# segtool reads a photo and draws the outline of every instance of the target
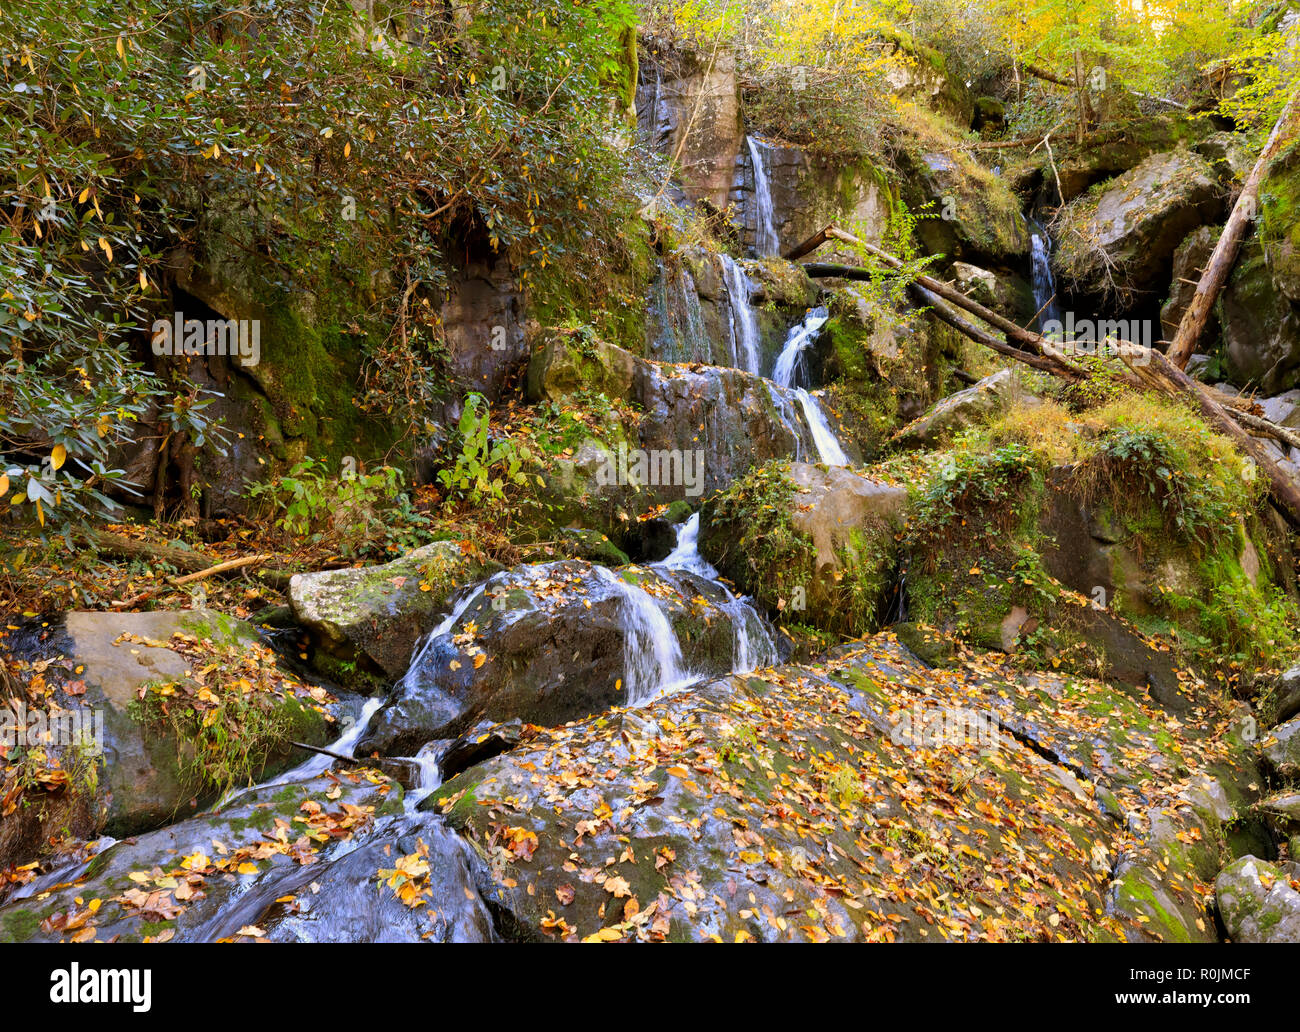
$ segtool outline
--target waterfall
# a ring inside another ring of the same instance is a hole
[[[661,265],[659,273],[652,284],[652,306],[658,330],[657,337],[653,343],[654,357],[671,362],[711,361],[710,345],[705,328],[701,302],[696,283],[685,263],[678,258],[670,269],[667,262]]]
[[[765,380],[764,384],[775,411],[784,427],[792,436],[794,443],[793,459],[797,462],[804,461],[804,435],[800,420],[786,391],[778,388],[774,383]]]
[[[755,137],[749,135],[747,139],[753,175],[753,195],[755,207],[755,234],[754,249],[758,258],[779,255],[779,240],[775,226],[775,216],[769,179],[763,162],[761,146]]]
[[[798,388],[793,391],[800,402],[811,430],[820,461],[829,466],[848,466],[849,460],[825,416],[818,402],[804,389]]]
[[[441,786],[442,780],[441,773],[437,761],[437,753],[445,744],[441,739],[424,744],[412,759],[418,774],[418,782],[406,790],[403,800],[405,812],[416,813],[421,802]]]
[[[698,678],[683,668],[683,656],[680,641],[665,614],[646,591],[638,586],[630,584],[617,574],[604,567],[593,567],[594,572],[620,595],[622,600],[621,615],[624,633],[624,685],[629,706],[649,701],[662,691],[690,683]]]
[[[778,385],[787,388],[795,386],[796,374],[802,371],[801,359],[807,348],[815,341],[822,326],[827,322],[829,313],[826,308],[817,308],[808,314],[803,323],[792,327],[788,333],[786,342],[777,360],[772,378]]]
[[[1040,332],[1046,332],[1046,323],[1053,322],[1059,327],[1060,323],[1060,309],[1056,297],[1056,290],[1050,265],[1051,247],[1051,240],[1047,233],[1038,223],[1030,219],[1032,254],[1032,285]]]
[[[733,366],[755,374],[760,373],[759,334],[757,316],[750,302],[751,284],[745,272],[736,261],[726,254],[720,256],[731,313],[731,346]],[[741,366],[740,361],[742,351],[745,365]]]
[[[734,634],[732,673],[744,673],[770,666],[777,662],[778,654],[774,640],[753,606],[743,597],[738,597],[719,581],[719,572],[700,555],[698,548],[700,515],[697,511],[678,527],[676,547],[665,559],[653,565],[660,569],[686,571],[711,581],[724,593],[727,601],[719,607],[730,616]]]
[[[678,527],[676,546],[667,557],[655,565],[673,569],[685,570],[710,580],[718,580],[719,572],[704,560],[698,550],[698,540],[700,520],[699,512],[693,514]]]

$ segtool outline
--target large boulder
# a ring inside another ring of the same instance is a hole
[[[457,542],[446,541],[430,543],[386,564],[293,575],[288,594],[296,621],[313,632],[316,648],[313,661],[323,672],[344,681],[356,680],[348,675],[358,663],[389,681],[399,678],[410,664],[414,646],[457,587],[480,580],[496,567],[466,554]]]
[[[68,774],[67,790],[86,799],[95,819],[87,833],[131,834],[157,827],[213,798],[226,787],[225,778],[261,778],[283,769],[296,757],[289,742],[323,745],[329,738],[331,696],[282,674],[251,625],[209,610],[136,613],[72,612],[56,628],[34,637],[23,650],[19,673],[27,676],[28,696],[7,699],[9,710],[0,709],[0,723],[21,724],[5,715],[25,705],[28,727],[46,726],[51,742],[28,741],[46,750]],[[199,723],[212,712],[231,735],[225,743],[204,738]],[[77,726],[88,736],[76,741],[66,732]],[[41,715],[61,712],[67,717],[58,724]]]
[[[358,750],[412,755],[429,740],[453,738],[479,719],[503,721],[519,718],[531,723],[553,725],[647,697],[667,684],[729,672],[740,657],[741,635],[755,633],[754,619],[715,585],[689,574],[630,566],[620,572],[574,560],[518,567],[491,578],[425,638],[412,666],[373,721]]]
[[[1031,250],[1030,230],[1021,210],[1022,204],[1005,179],[990,172],[964,152],[932,150],[938,141],[929,137],[914,139],[904,137],[896,149],[895,158],[901,178],[901,196],[911,211],[930,215],[917,221],[914,232],[927,253],[984,266],[1023,265]]]
[[[1132,856],[1132,863],[1148,866],[1169,915],[1107,905],[1116,856],[1139,840],[1147,810],[1173,800],[1186,781],[1205,770],[1204,746],[1224,725],[1217,715],[1205,730],[1183,728],[1099,682],[1056,674],[1017,675],[986,655],[937,675],[884,635],[848,644],[817,663],[727,679],[546,733],[449,780],[426,802],[495,861],[480,889],[517,937],[532,939],[655,940],[1060,940],[1213,938],[1198,858]],[[1033,896],[1021,906],[1007,907],[1009,884]]]
[[[1274,728],[1260,743],[1262,757],[1265,767],[1276,777],[1289,780],[1300,780],[1300,717],[1296,717]]]
[[[1276,865],[1252,856],[1245,856],[1233,862],[1221,872],[1215,882],[1216,896],[1220,913],[1229,938],[1235,942],[1300,943],[1300,891],[1295,886],[1300,883],[1300,865],[1292,863]]]
[[[782,613],[784,618],[846,633],[862,633],[876,627],[886,593],[893,583],[897,549],[895,537],[901,525],[906,501],[905,489],[858,475],[845,469],[797,462],[761,467],[705,503],[701,515],[700,549],[703,556],[741,589],[772,612]]]
[[[1074,293],[1097,297],[1117,296],[1122,303],[1130,303],[1141,293],[1163,288],[1168,281],[1175,248],[1198,226],[1216,221],[1223,209],[1222,189],[1213,170],[1201,156],[1181,149],[1152,155],[1110,183],[1072,201],[1059,214],[1054,233],[1059,243],[1052,260],[1058,275]]]

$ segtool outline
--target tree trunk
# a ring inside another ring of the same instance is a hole
[[[1300,89],[1291,95],[1245,183],[1202,276],[1191,303],[1184,313],[1167,353],[1170,363],[1180,370],[1184,370],[1203,332],[1212,307],[1234,266],[1247,225],[1253,221],[1256,211],[1259,186],[1267,165],[1284,139],[1283,130],[1292,118],[1300,101]]]

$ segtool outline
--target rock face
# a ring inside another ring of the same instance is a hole
[[[451,425],[459,418],[463,395],[470,391],[481,393],[491,402],[500,398],[505,382],[527,359],[528,347],[523,327],[523,305],[507,263],[500,260],[494,264],[474,263],[462,271],[451,284],[441,309],[449,372],[456,387],[456,394],[449,402],[443,419]]]
[[[896,200],[896,190],[885,173],[865,159],[848,163],[831,160],[794,145],[762,142],[759,153],[771,194],[779,250],[783,253],[831,223],[864,227],[863,239],[878,245],[887,229],[892,208]],[[740,212],[739,226],[743,243],[752,250],[757,239],[754,166],[752,156],[747,150],[737,163],[730,199]],[[818,260],[834,261],[852,254],[831,243],[818,250]]]
[[[785,666],[764,674],[728,678],[656,702],[546,733],[449,781],[424,804],[500,860],[480,889],[521,938],[724,940],[1212,939],[1212,926],[1197,889],[1208,892],[1194,861],[1172,854],[1164,861],[1142,836],[1124,858],[1132,892],[1150,901],[1142,907],[1112,902],[1111,867],[1126,842],[1125,814],[1172,803],[1188,772],[1201,773],[1214,749],[1204,741],[1169,747],[1163,716],[1096,682],[1053,674],[1018,675],[989,664],[936,677],[885,635],[844,647],[817,668]],[[1007,887],[1025,878],[1042,892],[1042,906],[1005,907]],[[1081,712],[1123,713],[1122,718],[1079,721]],[[1139,877],[1158,892],[1137,889]]]
[[[390,681],[400,677],[409,666],[416,641],[427,630],[456,587],[480,580],[493,569],[465,556],[455,542],[433,542],[387,564],[293,575],[288,592],[295,619],[314,633],[322,654],[317,663],[331,674],[338,672],[337,661],[366,663]]]
[[[876,626],[876,616],[894,574],[897,532],[902,521],[907,491],[839,468],[828,468],[798,462],[764,468],[706,503],[701,512],[700,550],[704,557],[745,592],[768,609],[787,618],[846,633],[861,633]]]
[[[1266,393],[1277,393],[1300,385],[1300,304],[1279,290],[1267,258],[1258,238],[1245,241],[1229,280],[1216,305],[1217,314],[1223,330],[1224,353],[1228,375],[1232,382],[1257,388]]]
[[[102,731],[102,753],[90,753],[95,776],[79,776],[75,743],[56,741],[54,749],[74,778],[69,790],[93,801],[93,830],[121,836],[160,826],[194,804],[214,799],[218,786],[207,783],[193,771],[194,745],[170,723],[147,713],[141,701],[147,687],[172,683],[195,685],[212,672],[201,669],[203,647],[216,647],[213,658],[230,679],[247,674],[222,656],[260,655],[267,668],[274,665],[252,626],[208,610],[137,613],[76,612],[66,615],[61,631],[50,636],[41,647],[45,681],[62,708],[81,715],[83,729],[93,737]],[[265,757],[259,775],[267,777],[286,767],[293,755],[286,742],[293,739],[322,746],[329,736],[323,703],[329,698],[320,690],[314,699],[306,688],[285,680],[265,696],[265,710],[284,722],[284,730]],[[185,706],[183,693],[176,693],[175,706]],[[187,654],[180,650],[191,645],[200,651]],[[220,679],[212,683],[213,692],[222,688]]]
[[[1215,883],[1218,906],[1230,939],[1237,942],[1300,943],[1300,893],[1292,884],[1300,878],[1300,865],[1292,863],[1276,865],[1252,856],[1245,856],[1233,862],[1220,873]]]
[[[1030,284],[1021,277],[1007,270],[992,271],[964,262],[954,262],[951,268],[956,288],[981,304],[1021,323],[1026,323],[1036,315],[1037,307]]]
[[[580,345],[556,338],[535,354],[528,375],[530,398],[560,400],[581,389],[632,401],[643,413],[621,442],[588,440],[568,459],[563,460],[554,479],[557,505],[581,503],[581,511],[572,513],[572,521],[604,521],[599,528],[613,534],[618,528],[617,510],[629,517],[654,505],[683,500],[694,502],[723,487],[755,465],[774,458],[817,456],[816,446],[803,407],[794,393],[757,376],[731,368],[671,365],[647,361],[600,341]]]
[[[680,162],[679,176],[683,192],[690,201],[705,201],[720,212],[727,207],[736,155],[740,152],[743,134],[734,56],[722,50],[712,54],[643,46],[636,95],[638,130],[654,151]]]
[[[681,678],[714,676],[731,670],[737,657],[737,613],[723,609],[731,603],[718,588],[690,574],[672,574],[630,566],[620,573],[574,560],[516,568],[491,578],[423,642],[411,668],[374,719],[359,748],[362,755],[375,751],[411,755],[430,740],[453,737],[481,718],[555,725],[633,701]]]
[[[933,447],[964,429],[987,421],[1007,408],[1020,393],[1017,380],[1012,370],[1004,369],[987,377],[970,387],[942,399],[925,414],[899,431],[893,440],[896,445],[903,448],[926,448]]]
[[[1129,304],[1137,294],[1163,288],[1168,279],[1174,251],[1193,229],[1216,220],[1224,209],[1221,189],[1214,171],[1203,158],[1185,149],[1154,154],[1107,185],[1071,202],[1059,216],[1054,235],[1060,243],[1052,258],[1059,278],[1070,284],[1074,292],[1094,296],[1115,296]]]
[[[746,319],[750,321],[759,372],[770,374],[790,327],[800,322],[817,298],[818,288],[797,265],[777,260],[737,262],[729,256],[692,244],[665,255],[651,284],[646,331],[647,358],[668,362],[697,363],[743,369],[750,368],[744,344]]]

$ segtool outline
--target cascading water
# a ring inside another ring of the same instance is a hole
[[[818,308],[810,312],[802,323],[790,329],[785,346],[777,360],[772,379],[778,386],[792,389],[802,408],[821,462],[833,466],[847,466],[849,460],[818,402],[802,387],[795,387],[794,383],[802,368],[802,356],[815,340],[829,316],[826,308]]]
[[[800,402],[812,433],[815,445],[821,462],[829,466],[848,466],[849,460],[818,402],[805,389],[797,388],[795,393]]]
[[[685,571],[712,581],[725,595],[727,601],[720,606],[730,617],[734,632],[734,643],[732,669],[733,673],[744,673],[772,665],[778,661],[778,652],[774,640],[753,606],[743,597],[738,597],[719,581],[719,572],[701,556],[698,549],[700,514],[694,513],[678,527],[676,547],[665,559],[653,565],[660,569]]]
[[[654,565],[672,569],[685,570],[710,580],[716,580],[720,577],[718,571],[703,559],[698,550],[698,540],[700,521],[699,512],[693,514],[678,527],[675,549],[665,559]]]
[[[1040,331],[1045,331],[1046,324],[1050,322],[1060,323],[1060,309],[1056,297],[1056,290],[1050,264],[1051,250],[1051,240],[1042,226],[1030,219],[1032,254],[1032,286]]]
[[[803,355],[816,339],[823,325],[827,322],[829,314],[826,308],[818,308],[811,311],[802,323],[791,328],[782,351],[778,357],[772,377],[778,385],[787,388],[796,386],[796,381],[802,373],[806,379],[806,373],[802,361]]]
[[[630,584],[605,567],[593,567],[593,571],[621,596],[624,637],[624,683],[629,706],[645,703],[664,691],[691,683],[699,678],[684,669],[681,644],[667,617],[648,593],[638,586]]]
[[[758,257],[769,257],[779,254],[779,240],[775,226],[775,214],[769,179],[762,156],[762,146],[754,136],[748,136],[747,140],[753,178],[753,196],[755,208],[755,252]]]
[[[731,312],[730,338],[733,366],[755,374],[760,373],[759,334],[757,315],[750,302],[751,284],[746,274],[739,264],[727,254],[720,255]],[[740,365],[743,356],[744,366]]]

